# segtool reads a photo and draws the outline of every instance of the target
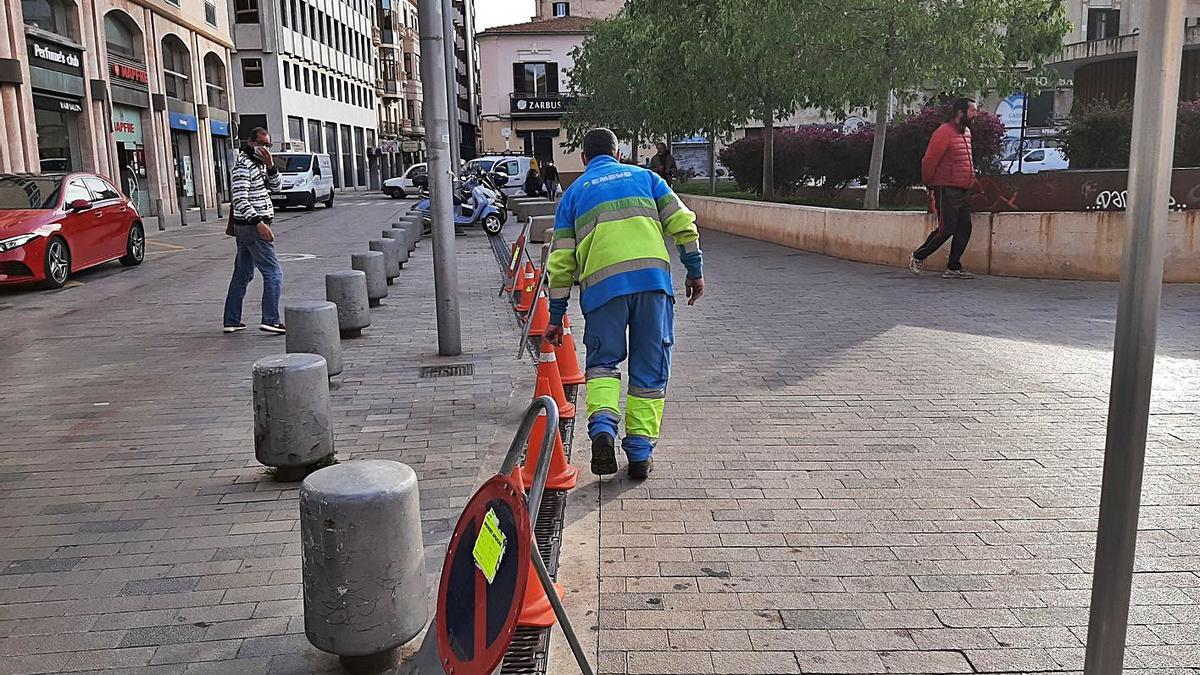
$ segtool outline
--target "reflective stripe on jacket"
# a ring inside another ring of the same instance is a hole
[[[585,314],[619,296],[648,291],[660,291],[673,295],[669,259],[663,236],[669,234],[685,254],[699,252],[699,237],[694,215],[670,189],[661,177],[645,169],[620,163],[607,155],[590,160],[585,172],[565,192],[557,209],[554,236],[548,263],[550,298],[555,299],[569,298],[573,282],[579,280],[581,288],[580,307]]]

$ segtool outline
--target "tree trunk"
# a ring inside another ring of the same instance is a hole
[[[632,135],[632,145],[631,160],[635,165],[639,163],[639,150],[640,140],[639,133],[635,131]]]
[[[875,130],[870,163],[869,178],[864,200],[864,209],[875,210],[879,208],[883,158],[886,136],[887,125],[890,118],[891,106],[891,89],[885,89],[877,103],[876,110]]]
[[[711,132],[709,134],[709,186],[711,195],[715,195],[716,191],[716,159],[715,144],[716,138],[715,133]]]
[[[774,129],[773,110],[766,113],[764,120],[763,137],[763,178],[762,195],[765,200],[773,200],[775,196],[774,185]]]

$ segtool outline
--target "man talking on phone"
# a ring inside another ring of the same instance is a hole
[[[278,311],[284,275],[273,246],[274,236],[271,226],[275,212],[269,193],[280,189],[281,179],[270,152],[272,141],[268,132],[260,127],[252,130],[247,141],[242,145],[232,171],[231,186],[231,216],[237,248],[233,272],[224,308],[224,332],[232,333],[244,330],[246,326],[241,320],[243,299],[256,267],[263,277],[262,320],[259,329],[266,333],[285,334],[286,330]]]

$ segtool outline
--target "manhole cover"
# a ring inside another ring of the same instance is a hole
[[[474,374],[474,364],[454,364],[452,365],[447,365],[425,366],[421,367],[420,378],[430,378],[453,377],[470,376]]]

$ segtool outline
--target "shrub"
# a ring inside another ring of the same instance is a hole
[[[848,134],[836,129],[823,129],[815,128],[808,131],[810,173],[828,197],[836,197],[852,181],[864,178],[868,174],[873,137],[873,131],[864,129]]]
[[[1075,104],[1066,126],[1060,135],[1062,147],[1073,169],[1094,169],[1127,168],[1129,159],[1132,125],[1132,104],[1125,100],[1115,105],[1103,101]]]
[[[925,151],[934,132],[948,116],[951,103],[926,107],[913,116],[895,121],[889,126],[883,161],[883,182],[890,191],[901,192],[922,183],[921,164]],[[993,114],[980,110],[971,125],[972,137],[972,156],[977,173],[985,174],[998,172],[1003,147],[1004,129],[1002,122]]]

